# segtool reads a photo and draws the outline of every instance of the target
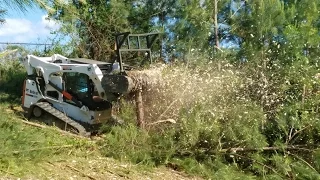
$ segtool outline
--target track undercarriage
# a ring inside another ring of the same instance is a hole
[[[89,129],[89,125],[85,126],[67,116],[63,113],[52,107],[50,103],[46,102],[40,102],[35,104],[31,112],[28,113],[27,118],[29,119],[33,117],[38,121],[50,126],[55,126],[59,128],[60,129],[65,130],[78,135],[87,137],[91,135],[91,132],[94,132],[92,127],[90,128]]]

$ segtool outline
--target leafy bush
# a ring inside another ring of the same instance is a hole
[[[26,72],[22,64],[17,60],[11,60],[13,61],[8,61],[1,63],[0,64],[0,92],[10,94],[9,100],[14,100],[18,98],[22,95],[22,92],[23,82],[26,76]]]

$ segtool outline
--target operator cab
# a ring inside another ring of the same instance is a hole
[[[73,72],[67,72],[63,73],[63,79],[65,83],[65,90],[69,93],[84,105],[88,107],[90,111],[91,110],[96,111],[100,111],[108,109],[112,107],[112,105],[110,102],[106,101],[99,97],[97,92],[95,89],[94,83],[92,81],[89,77],[89,76],[83,73]],[[63,100],[67,102],[73,104],[73,102],[69,100],[65,99]]]

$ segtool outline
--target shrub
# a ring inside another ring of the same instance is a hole
[[[0,92],[9,94],[10,95],[9,100],[14,100],[19,98],[22,94],[22,92],[23,82],[26,76],[26,72],[22,64],[17,60],[13,60],[11,61],[7,61],[0,64]]]
[[[147,115],[147,126],[145,130],[135,128],[134,117],[135,111],[133,103],[126,103],[125,108],[119,111],[120,115],[130,122],[128,127],[114,127],[101,143],[103,145],[102,151],[106,155],[136,163],[142,163],[156,165],[164,165],[208,178],[225,179],[241,178],[252,179],[256,177],[263,177],[267,179],[302,178],[313,178],[319,175],[319,161],[316,150],[319,139],[318,132],[319,127],[317,122],[319,118],[316,101],[318,96],[313,89],[317,85],[310,83],[295,83],[286,87],[278,85],[284,81],[277,77],[270,77],[263,71],[254,72],[248,67],[237,70],[230,65],[222,65],[222,71],[220,72],[209,66],[198,66],[186,67],[182,64],[165,68],[162,72],[162,79],[163,83],[156,88],[144,93],[144,103],[148,105],[145,111]],[[177,122],[171,125],[165,124],[152,124],[161,119],[173,119]],[[304,84],[307,84],[303,104],[301,100]],[[292,95],[301,98],[290,99]],[[309,175],[303,175],[304,171]]]

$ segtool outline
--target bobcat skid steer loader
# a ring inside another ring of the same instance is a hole
[[[117,57],[114,63],[109,63],[87,59],[80,58],[76,59],[69,58],[56,54],[51,57],[38,57],[33,55],[29,55],[22,61],[28,74],[24,82],[22,100],[22,108],[25,110],[27,118],[36,117],[44,120],[45,124],[55,125],[66,130],[70,130],[73,132],[83,136],[88,136],[94,127],[103,124],[112,118],[112,102],[122,95],[131,91],[132,81],[126,74],[125,70],[131,68],[126,68],[122,61],[121,52],[142,51],[149,53],[150,61],[151,46],[158,34],[154,33],[135,35],[131,35],[127,33],[116,34],[116,51]],[[141,49],[140,45],[136,48],[130,48],[129,37],[135,37],[139,40],[146,37],[147,47]],[[126,44],[127,48],[121,48],[123,44]]]

